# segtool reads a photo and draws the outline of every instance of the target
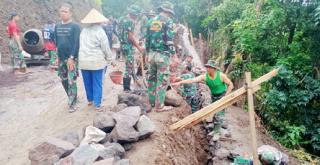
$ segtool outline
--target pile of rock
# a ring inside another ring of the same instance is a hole
[[[130,149],[132,143],[142,139],[148,138],[155,130],[155,125],[147,116],[143,115],[140,106],[129,106],[126,104],[121,104],[112,109],[118,112],[110,112],[112,111],[97,113],[94,118],[93,125],[85,128],[84,136],[80,143],[78,132],[72,132],[56,138],[51,138],[30,150],[29,154],[29,158],[31,161],[31,165],[47,165],[51,164],[58,165],[114,165],[112,164],[121,165],[131,164],[129,160],[123,159],[126,151]]]
[[[227,149],[223,148],[220,147],[219,142],[222,141],[226,140],[231,139],[231,134],[228,130],[228,126],[225,120],[224,122],[223,119],[216,117],[215,117],[207,119],[204,123],[204,127],[207,133],[207,138],[209,142],[209,146],[208,153],[209,157],[208,158],[208,165],[214,164],[215,160],[220,159],[218,160],[228,159],[231,153]]]

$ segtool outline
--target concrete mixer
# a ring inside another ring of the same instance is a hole
[[[43,38],[42,31],[37,29],[30,29],[23,34],[22,41],[22,43],[21,41],[23,49],[28,53],[31,54],[31,58],[26,58],[26,63],[29,64],[48,64],[51,57],[45,56],[44,42]]]

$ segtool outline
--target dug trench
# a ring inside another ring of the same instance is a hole
[[[208,156],[206,149],[208,146],[208,142],[206,138],[205,130],[199,125],[192,128],[176,132],[169,130],[169,125],[175,122],[191,113],[191,108],[184,102],[181,107],[176,108],[172,111],[160,113],[152,113],[149,115],[150,119],[154,122],[157,128],[155,133],[150,137],[152,138],[142,141],[135,144],[133,149],[128,152],[126,156],[130,160],[133,165],[138,164],[165,164],[184,165],[188,164],[192,165],[201,164],[206,164]]]

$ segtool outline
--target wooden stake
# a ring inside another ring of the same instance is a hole
[[[246,72],[245,74],[246,78],[247,88],[248,106],[249,110],[250,126],[251,136],[252,147],[253,155],[253,163],[254,165],[258,165],[259,161],[258,159],[257,144],[256,130],[255,123],[255,114],[254,109],[253,92],[253,88],[251,80],[251,72]]]
[[[190,27],[190,33],[191,43],[193,47],[194,45],[194,40],[192,30]]]
[[[200,55],[202,63],[206,62],[204,61],[205,57],[204,57],[203,42],[203,38],[201,33],[199,33],[199,39],[200,51]]]

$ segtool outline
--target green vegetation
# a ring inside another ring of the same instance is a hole
[[[318,0],[310,0],[308,1],[298,0],[185,0],[171,0],[176,6],[176,20],[190,26],[195,34],[202,33],[207,37],[211,34],[210,44],[213,51],[212,57],[224,61],[229,61],[233,68],[230,73],[233,79],[242,79],[244,71],[251,71],[255,79],[276,67],[283,66],[278,76],[269,83],[263,86],[263,88],[258,94],[257,114],[262,118],[263,122],[267,127],[269,131],[280,143],[289,148],[296,149],[303,149],[315,155],[320,156],[320,51],[320,8]],[[115,16],[121,15],[127,5],[124,3],[119,4],[114,0],[103,0],[105,14],[111,13]],[[161,1],[148,0],[143,1],[144,7],[148,10],[157,6]],[[133,2],[141,4],[142,0],[138,0]],[[127,0],[123,0],[129,3],[133,1]],[[113,2],[115,6],[109,4]]]

